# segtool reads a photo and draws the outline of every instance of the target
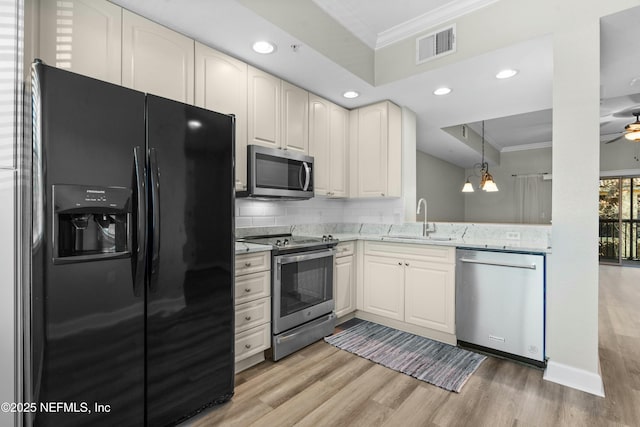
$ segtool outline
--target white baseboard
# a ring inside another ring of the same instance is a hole
[[[597,396],[604,397],[604,387],[601,375],[556,362],[549,360],[542,379],[549,381],[586,392]]]

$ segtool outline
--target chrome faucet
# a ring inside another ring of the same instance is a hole
[[[420,198],[417,205],[416,215],[420,214],[421,208],[421,203],[424,203],[424,211],[423,230],[423,237],[427,236],[428,229],[427,218],[427,203],[425,199],[424,198]]]

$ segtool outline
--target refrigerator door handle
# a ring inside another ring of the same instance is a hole
[[[135,296],[141,296],[141,291],[144,286],[146,261],[147,235],[147,197],[145,158],[144,152],[140,146],[136,146],[133,150],[134,164],[134,174],[136,198],[136,206],[134,207],[136,214],[136,235],[133,261],[133,284]]]
[[[156,149],[151,147],[149,155],[150,169],[149,167],[151,191],[151,199],[150,199],[152,214],[152,230],[153,228],[151,255],[151,262],[149,286],[149,291],[154,291],[156,287],[158,278],[159,257],[160,245],[160,225],[161,221],[160,214],[159,185],[159,173]]]

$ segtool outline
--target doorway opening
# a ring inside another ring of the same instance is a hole
[[[630,177],[609,177],[600,179],[599,196],[599,259],[601,263],[640,266],[640,175]]]

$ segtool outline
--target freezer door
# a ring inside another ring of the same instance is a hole
[[[456,270],[456,334],[458,340],[537,361],[544,361],[544,256],[540,255],[473,250],[458,250]]]
[[[212,404],[228,400],[233,392],[234,378],[233,330],[234,224],[234,171],[233,167],[234,127],[233,117],[153,96],[147,95],[147,107],[151,214],[150,249],[147,319],[147,425],[168,425],[185,418]]]
[[[144,143],[144,94],[41,64],[34,67],[33,224],[31,308],[28,371],[25,401],[38,403],[38,411],[28,415],[36,426],[140,426],[144,421],[144,292],[137,292],[135,274],[137,236],[125,235],[123,226],[132,231],[139,216],[134,210],[145,199],[135,184],[134,149]]]

